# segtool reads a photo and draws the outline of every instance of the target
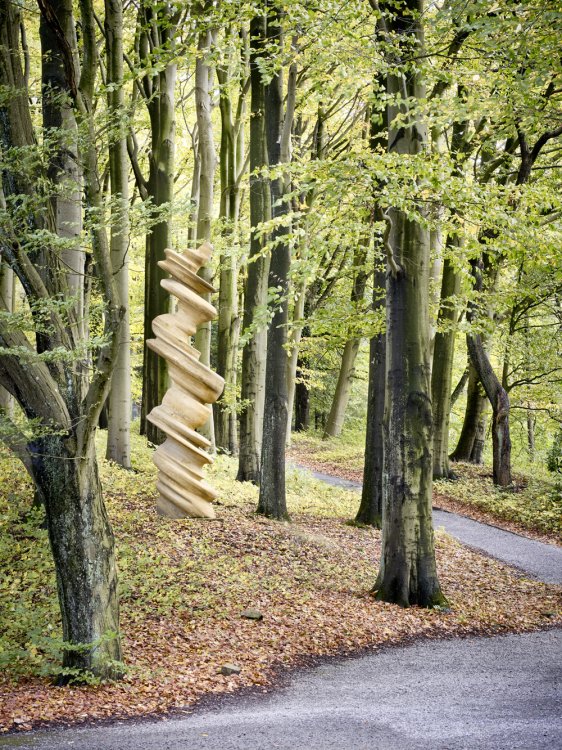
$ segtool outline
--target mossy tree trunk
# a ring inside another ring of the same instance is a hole
[[[75,671],[90,671],[97,675],[114,677],[119,675],[121,657],[119,635],[119,608],[113,532],[104,506],[93,441],[89,445],[86,455],[78,456],[75,437],[68,439],[52,436],[37,441],[31,446],[34,476],[44,501],[48,532],[55,565],[64,641],[79,648],[64,651],[62,667],[71,670],[66,677],[62,676],[58,681],[63,682],[75,676]]]
[[[5,248],[7,260],[19,280],[29,302],[49,301],[50,326],[37,333],[34,347],[22,329],[0,320],[0,383],[20,405],[23,415],[29,420],[28,433],[37,425],[42,429],[30,440],[4,415],[10,426],[9,446],[22,461],[34,481],[44,501],[51,548],[54,559],[65,643],[62,680],[79,677],[86,669],[100,677],[115,676],[119,669],[116,663],[120,658],[119,618],[113,534],[105,509],[97,470],[94,438],[101,408],[107,396],[119,342],[119,332],[123,312],[113,274],[108,243],[100,227],[93,232],[92,253],[97,267],[104,310],[106,344],[101,345],[94,373],[84,352],[76,310],[61,312],[56,301],[67,298],[70,292],[67,274],[62,272],[56,246],[49,246],[49,235],[56,236],[56,217],[47,211],[28,215],[25,225],[18,224],[18,215],[10,210],[10,238]],[[94,11],[89,0],[82,1],[82,70],[78,69],[76,49],[58,34],[58,55],[63,59],[67,85],[75,108],[78,124],[84,126],[85,138],[82,168],[88,199],[95,210],[99,193],[94,186],[97,177],[92,118],[92,101],[97,63]],[[0,5],[0,85],[11,92],[0,113],[0,139],[13,148],[35,146],[27,93],[21,66],[19,8],[15,3]],[[41,200],[35,191],[47,177],[35,163],[29,171],[14,164],[3,171],[1,197],[23,193],[34,203]],[[72,18],[72,3],[40,1],[41,14],[53,33],[59,30],[64,19]],[[27,232],[43,232],[47,252],[40,254],[24,246]],[[39,258],[47,258],[48,268],[37,269]],[[63,359],[55,355],[63,347],[68,354]]]
[[[412,605],[429,606],[443,604],[445,600],[437,578],[432,521],[432,417],[430,379],[430,331],[429,308],[430,237],[428,228],[399,209],[391,208],[386,213],[388,224],[385,240],[388,262],[386,309],[386,351],[385,454],[381,566],[374,590],[378,599],[406,606]],[[388,144],[391,152],[408,155],[417,154],[427,149],[427,135],[425,127],[411,107],[411,102],[425,100],[425,89],[419,72],[412,63],[403,63],[403,58],[423,54],[423,34],[421,24],[424,9],[421,0],[407,0],[398,7],[390,4],[388,20],[382,20],[385,39],[394,38],[395,50],[389,54],[392,67],[387,79],[387,91],[397,102],[388,108],[389,128]],[[395,128],[393,123],[398,114],[405,116],[410,126]]]

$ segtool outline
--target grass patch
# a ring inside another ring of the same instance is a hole
[[[457,463],[453,468],[458,477],[456,481],[436,481],[434,485],[436,497],[453,500],[467,510],[482,512],[491,518],[515,523],[524,528],[555,537],[562,541],[562,487],[546,476],[516,475],[514,489],[503,490],[494,486],[489,468],[469,464]]]

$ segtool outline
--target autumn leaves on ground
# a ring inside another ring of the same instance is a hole
[[[214,468],[212,480],[220,491],[217,521],[170,521],[155,513],[155,473],[148,449],[137,440],[136,472],[127,472],[104,462],[103,478],[119,556],[125,672],[122,682],[54,688],[53,677],[59,668],[60,631],[54,579],[45,532],[37,528],[37,517],[26,513],[32,497],[29,483],[10,458],[0,461],[1,484],[9,490],[2,495],[0,542],[1,569],[5,572],[0,583],[0,666],[3,670],[0,710],[1,731],[43,726],[53,722],[72,722],[188,710],[202,696],[254,685],[266,689],[282,669],[308,662],[311,656],[351,653],[421,637],[457,637],[473,633],[492,633],[548,627],[562,622],[559,590],[531,580],[490,559],[468,550],[438,530],[436,540],[440,578],[452,611],[407,609],[377,602],[368,594],[374,580],[380,552],[380,532],[346,524],[356,514],[358,494],[326,486],[292,471],[289,486],[290,525],[255,516],[257,491],[253,486],[234,482],[235,462],[221,457]],[[254,620],[240,616],[248,607],[259,611],[264,619]],[[224,664],[238,665],[240,674],[221,675]]]

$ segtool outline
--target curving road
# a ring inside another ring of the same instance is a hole
[[[52,750],[302,750],[534,750],[562,748],[562,629],[528,634],[425,642],[351,659],[334,661],[294,675],[287,686],[267,695],[235,696],[218,701],[213,707],[197,709],[192,715],[179,719],[119,722],[110,726],[43,731],[0,738],[0,747]],[[537,579],[562,584],[562,550],[450,513],[434,510],[434,522],[465,543],[524,570]],[[356,489],[358,484],[321,474],[314,475],[332,484]]]
[[[267,750],[511,750],[552,750],[562,747],[562,699],[560,657],[562,653],[562,631],[554,630],[531,634],[429,642],[323,665],[294,677],[287,687],[267,696],[231,698],[213,708],[194,712],[190,717],[165,721],[131,722],[104,727],[43,732],[0,739],[0,747],[52,750]]]

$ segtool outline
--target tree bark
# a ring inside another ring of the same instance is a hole
[[[432,522],[432,420],[430,377],[430,325],[428,305],[429,293],[430,238],[428,229],[397,208],[387,211],[388,227],[385,236],[388,264],[386,310],[386,364],[384,492],[381,565],[374,589],[377,598],[404,606],[415,604],[422,606],[442,605],[445,601],[437,579]],[[394,43],[398,45],[387,80],[387,91],[398,100],[388,108],[389,128],[389,151],[401,154],[416,154],[422,152],[428,143],[424,124],[409,109],[409,99],[425,100],[425,89],[418,69],[399,61],[402,55],[423,54],[423,35],[421,24],[423,9],[421,0],[407,0],[398,8],[391,6],[388,21],[383,21],[387,34],[395,34]],[[392,124],[399,113],[406,116],[411,126],[397,128]]]
[[[478,426],[485,423],[485,412],[487,404],[486,396],[482,392],[477,373],[473,365],[469,362],[468,371],[467,398],[463,423],[457,444],[455,449],[449,457],[451,461],[461,461],[472,462],[478,450],[474,451],[477,437],[481,432]]]
[[[381,332],[372,337],[370,341],[368,399],[367,404],[365,455],[361,501],[355,522],[380,528],[382,524],[383,500],[384,444],[384,420],[386,365],[386,334]],[[385,304],[384,296],[386,283],[384,271],[376,270],[373,288],[373,310],[382,312]]]
[[[217,372],[225,381],[225,388],[220,400],[215,404],[215,427],[217,449],[235,455],[238,449],[236,400],[238,346],[240,329],[240,318],[238,310],[238,271],[240,192],[240,181],[244,167],[244,130],[242,121],[246,94],[242,77],[235,117],[228,87],[228,69],[217,67],[217,75],[221,86],[220,101],[221,126],[220,163],[220,213],[224,228],[224,239],[228,244],[220,258],[219,304],[217,334]]]
[[[304,313],[305,289],[304,283],[300,283],[294,304],[293,315],[293,323],[289,333],[290,351],[287,364],[287,383],[288,397],[287,420],[287,431],[286,446],[289,447],[291,442],[292,425],[295,400],[296,383],[297,365],[300,345],[303,329],[302,321]]]
[[[44,499],[52,554],[54,559],[65,643],[62,681],[81,677],[85,669],[100,677],[116,676],[120,655],[117,588],[113,534],[105,511],[96,465],[94,436],[102,404],[107,397],[113,364],[117,354],[121,310],[103,229],[98,229],[93,237],[92,250],[100,278],[100,296],[104,303],[106,344],[101,346],[96,371],[87,377],[89,363],[80,346],[76,320],[71,311],[61,315],[55,301],[51,304],[49,329],[37,332],[35,348],[23,331],[0,320],[0,382],[18,402],[32,432],[36,422],[43,428],[36,438],[10,446],[21,459]],[[0,140],[7,146],[35,146],[24,76],[21,70],[18,5],[10,3],[0,6],[0,85],[12,91],[11,101],[0,113]],[[57,53],[63,58],[66,83],[76,105],[77,118],[85,131],[84,170],[88,201],[96,201],[100,194],[92,187],[96,174],[96,156],[92,134],[92,97],[97,61],[93,9],[88,0],[82,0],[83,71],[78,71],[76,50],[60,37]],[[59,273],[57,253],[47,246],[45,275],[34,266],[34,255],[22,247],[22,230],[16,228],[4,249],[30,303],[39,300],[58,300],[66,287],[66,276]],[[36,199],[35,186],[46,178],[37,165],[32,174],[22,171],[16,180],[11,172],[3,171],[1,197],[19,191]],[[49,233],[56,233],[56,222],[51,212],[28,216],[26,231],[43,231],[47,245]],[[52,30],[61,29],[60,5],[40,0],[40,11]],[[63,346],[73,357],[43,361],[37,354],[54,351]],[[66,18],[73,16],[70,2],[63,9]]]
[[[196,62],[195,83],[195,93],[198,134],[198,144],[200,165],[199,198],[197,221],[197,243],[210,242],[213,210],[214,180],[216,165],[216,156],[213,135],[211,90],[213,71],[208,59],[213,43],[213,35],[211,29],[200,33],[198,44],[198,54]],[[201,353],[200,362],[210,367],[211,361],[211,320],[198,326],[193,345]],[[211,451],[215,450],[214,420],[212,416],[198,429],[211,443]],[[200,269],[199,274],[205,281],[212,283],[212,272],[208,265]],[[203,294],[203,298],[210,302],[211,294]]]
[[[511,465],[511,443],[509,425],[509,418],[510,404],[507,392],[496,375],[491,365],[482,335],[478,333],[467,333],[467,347],[470,360],[476,371],[492,407],[493,480],[496,485],[506,488],[512,484]],[[482,270],[484,266],[483,258],[478,261],[472,261],[472,270],[475,292],[480,293],[483,288],[483,279]],[[476,305],[471,301],[468,308],[467,317],[468,323],[473,323],[476,316]]]
[[[287,369],[287,352],[288,300],[290,261],[289,226],[284,224],[276,227],[272,233],[272,248],[268,282],[269,288],[275,290],[277,297],[268,331],[266,367],[266,383],[260,475],[260,488],[257,513],[280,520],[288,518],[286,503],[285,470],[285,453],[288,412]],[[266,128],[269,163],[272,167],[290,162],[291,154],[290,139],[296,94],[296,64],[292,64],[289,70],[285,111],[283,111],[283,77],[280,69],[266,88]],[[279,176],[270,180],[272,215],[274,219],[279,219],[288,213],[288,204],[283,199],[288,183],[288,178]],[[282,33],[278,14],[274,11],[267,16],[267,37],[275,52],[279,54],[282,42]]]
[[[145,265],[143,379],[140,429],[154,445],[160,445],[165,438],[162,432],[145,417],[160,404],[169,386],[167,363],[145,344],[153,336],[152,322],[157,316],[169,312],[170,297],[160,283],[167,275],[157,262],[165,259],[165,249],[172,246],[172,220],[171,210],[174,195],[175,141],[175,86],[177,67],[171,55],[164,68],[155,74],[147,74],[142,83],[150,119],[150,132],[149,176],[144,186],[145,196],[151,200],[156,210],[157,218],[146,238]],[[158,11],[146,6],[141,9],[140,21],[143,31],[139,36],[139,56],[143,64],[152,69],[152,55],[157,53],[170,55],[174,48],[176,15],[167,3],[160,3]],[[161,212],[167,204],[169,210]],[[150,35],[145,31],[150,26]]]
[[[119,333],[119,349],[112,377],[108,408],[108,430],[106,458],[127,469],[131,469],[131,445],[130,436],[132,405],[131,400],[131,371],[129,305],[129,201],[126,126],[123,114],[125,106],[123,84],[123,11],[122,0],[105,0],[105,33],[107,56],[108,112],[113,124],[109,134],[109,168],[111,184],[112,206],[110,251],[113,270],[122,306],[124,310]]]
[[[458,400],[463,392],[468,382],[469,369],[470,368],[466,367],[451,394],[450,399],[450,404],[452,408]]]
[[[87,335],[87,323],[85,319],[84,294],[85,254],[80,245],[82,226],[81,175],[78,147],[78,131],[72,94],[68,84],[63,57],[59,53],[59,40],[57,34],[42,15],[40,19],[43,130],[45,139],[52,142],[47,176],[55,188],[50,199],[58,236],[65,240],[65,246],[60,251],[62,266],[69,292],[75,299],[76,317],[83,335]],[[76,54],[77,45],[72,6],[65,0],[53,0],[50,4],[60,24],[60,29],[70,49]],[[73,65],[79,65],[76,59]]]
[[[433,479],[448,478],[450,474],[448,452],[449,424],[451,405],[451,384],[453,368],[457,315],[455,299],[460,289],[460,278],[450,258],[446,257],[444,262],[441,291],[441,303],[438,318],[438,329],[435,335],[431,385],[433,417]],[[453,248],[459,245],[456,237],[450,236],[447,243],[449,251],[453,252]]]
[[[44,499],[49,537],[55,565],[59,598],[61,609],[64,642],[73,646],[81,646],[77,651],[71,648],[64,651],[63,668],[70,670],[69,674],[60,676],[59,682],[63,683],[74,678],[77,672],[88,671],[106,677],[118,677],[120,672],[119,661],[121,657],[119,634],[119,609],[113,532],[104,506],[93,442],[84,458],[76,455],[76,442],[53,436],[38,440],[33,446],[33,467],[35,479]]]
[[[509,425],[509,415],[510,405],[508,395],[493,370],[483,344],[482,337],[478,334],[467,334],[467,345],[472,364],[474,364],[492,407],[493,483],[504,488],[512,485],[511,466],[511,443]]]
[[[237,480],[259,483],[265,389],[265,366],[267,339],[264,310],[267,302],[267,289],[269,266],[269,258],[262,253],[265,241],[259,234],[259,225],[268,220],[271,214],[271,201],[268,182],[261,171],[268,163],[264,110],[265,106],[265,90],[259,65],[265,41],[265,18],[256,16],[250,24],[250,66],[251,88],[250,143],[250,247],[244,296],[243,333],[245,340],[242,354],[239,459]]]

